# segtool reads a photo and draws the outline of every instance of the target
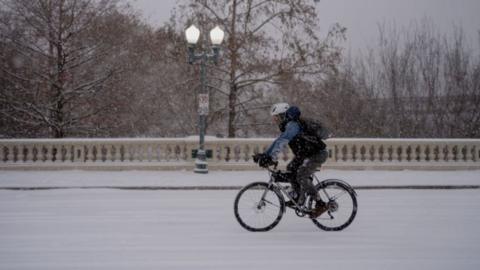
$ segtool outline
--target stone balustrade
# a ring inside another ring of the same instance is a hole
[[[0,140],[0,169],[93,169],[97,170],[128,169],[184,169],[191,170],[194,166],[194,160],[191,153],[198,147],[198,140],[194,137],[187,138],[166,138],[162,139],[146,138],[124,139],[4,139]],[[334,169],[387,169],[480,169],[480,139],[372,139],[350,138],[332,138],[327,141],[329,157],[324,167]],[[254,153],[263,152],[274,139],[227,139],[207,137],[205,147],[212,155],[207,159],[209,170],[222,169],[253,169],[257,168],[251,157]],[[279,157],[282,165],[288,162],[292,155],[288,150]]]

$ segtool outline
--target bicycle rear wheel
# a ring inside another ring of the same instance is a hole
[[[351,188],[343,183],[330,180],[328,182],[317,185],[317,189],[323,201],[327,203],[328,209],[325,213],[314,219],[312,219],[313,223],[321,229],[327,231],[338,231],[342,230],[351,224],[355,217],[357,212],[357,204],[356,195]],[[314,207],[314,202],[311,201],[309,206]]]
[[[254,182],[241,189],[237,195],[234,204],[234,209],[235,217],[242,227],[250,231],[256,232],[261,231],[268,231],[274,228],[278,224],[282,217],[285,209],[285,203],[283,197],[277,190],[268,188],[268,184],[264,182]]]

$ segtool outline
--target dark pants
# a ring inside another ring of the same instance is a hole
[[[291,183],[293,187],[297,192],[299,194],[304,195],[305,193],[311,196],[316,197],[317,192],[314,186],[310,177],[316,170],[318,168],[325,162],[328,157],[328,151],[323,150],[312,156],[305,158],[299,158],[295,157],[287,166],[287,170],[296,174],[295,181]]]

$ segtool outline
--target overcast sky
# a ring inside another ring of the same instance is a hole
[[[343,26],[347,27],[347,41],[345,46],[354,52],[367,46],[376,46],[378,34],[378,24],[383,22],[390,23],[394,22],[398,28],[407,27],[414,20],[420,21],[424,18],[429,18],[440,32],[448,34],[453,31],[453,25],[462,26],[468,39],[478,50],[478,32],[480,28],[480,0],[322,0],[317,5],[322,29],[319,31],[324,31],[332,24],[338,22]],[[127,0],[136,9],[142,12],[147,20],[158,27],[169,19],[171,10],[176,4],[176,0]]]

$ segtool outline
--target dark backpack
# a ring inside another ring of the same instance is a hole
[[[313,142],[311,143],[323,144],[323,142],[322,141],[327,139],[331,136],[331,132],[320,122],[316,120],[304,118],[300,118],[299,121],[300,126],[303,132],[303,137],[308,141]]]

